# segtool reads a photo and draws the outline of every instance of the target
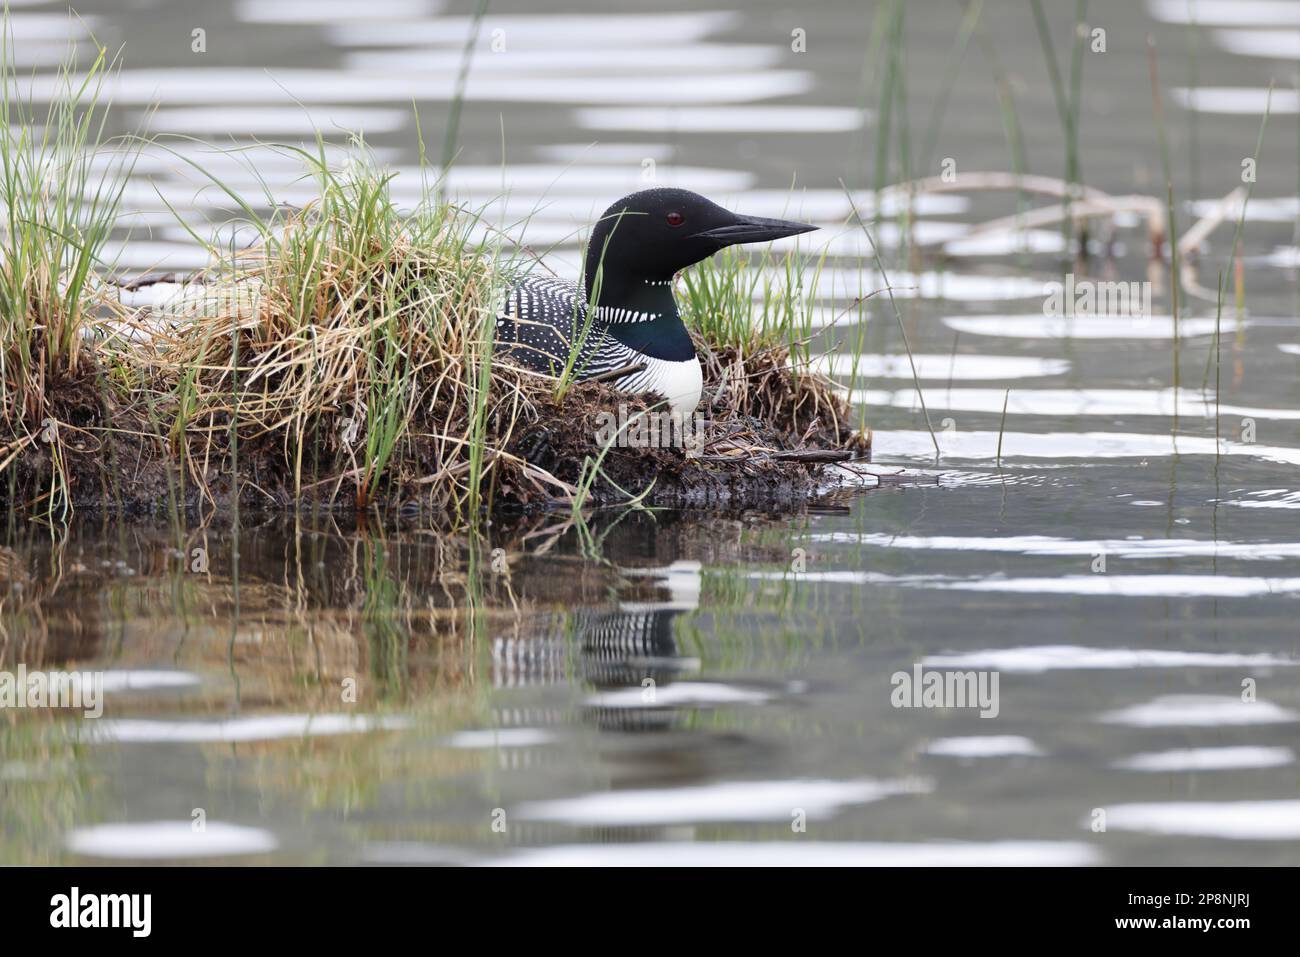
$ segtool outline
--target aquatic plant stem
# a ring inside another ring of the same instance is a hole
[[[1246,183],[1244,193],[1240,198],[1241,204],[1228,259],[1234,268],[1234,278],[1236,286],[1238,318],[1236,347],[1241,349],[1244,330],[1242,315],[1244,308],[1244,292],[1241,278],[1238,274],[1240,270],[1240,244],[1244,229],[1247,208],[1257,176]],[[1258,173],[1258,163],[1267,124],[1271,110],[1271,97],[1274,83],[1270,81],[1266,97],[1265,108],[1262,117],[1252,158],[1252,168]],[[1210,357],[1208,354],[1202,385],[1203,392],[1208,381]],[[1242,187],[1238,187],[1233,193],[1239,193]],[[1221,301],[1222,290],[1220,288],[1219,295]]]
[[[1171,166],[1157,71],[1157,63],[1154,40],[1147,36],[1148,60],[1154,112],[1166,189],[1167,223],[1167,245],[1169,250],[1171,276],[1170,289],[1172,325],[1173,381],[1173,406],[1172,433],[1176,438],[1179,422],[1180,356],[1179,300],[1180,288],[1179,266],[1180,260],[1177,237],[1177,226]]]
[[[478,0],[471,18],[470,28],[463,50],[457,78],[455,91],[449,107],[449,115],[445,132],[438,180],[440,194],[445,195],[448,171],[455,157],[460,122],[465,96],[465,91],[482,22],[490,0]]]
[[[939,93],[932,106],[928,119],[920,156],[922,170],[929,170],[941,123],[966,54],[967,47],[978,26],[983,7],[983,0],[973,0],[964,13],[941,80]]]
[[[1071,87],[1075,102],[1067,94],[1043,9],[1041,0],[1030,0],[1036,29],[1046,64],[1060,120],[1065,138],[1066,162],[1065,180],[1071,187],[1063,197],[1063,237],[1068,245],[1072,232],[1072,219],[1069,213],[1074,190],[1080,181],[1078,145],[1077,99],[1081,84],[1082,61],[1081,56],[1082,43],[1081,30],[1087,0],[1076,0],[1075,33],[1071,64]]]
[[[840,184],[846,195],[852,214],[864,231],[872,250],[873,259],[887,293],[891,308],[896,319],[908,358],[913,380],[928,431],[937,457],[941,452],[925,401],[918,373],[902,316],[892,292],[892,288],[878,250],[867,224],[858,211],[850,192],[841,179]]]
[[[1001,416],[996,458],[996,467],[1001,468],[1002,451],[1006,417],[1009,400],[1010,389],[1007,387],[1004,397],[1004,403]]]

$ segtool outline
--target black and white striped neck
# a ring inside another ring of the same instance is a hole
[[[593,314],[596,319],[612,325],[678,319],[679,315],[673,292],[673,280],[644,280],[612,278],[602,275],[598,285],[598,299]],[[590,302],[593,291],[589,282],[587,291]]]

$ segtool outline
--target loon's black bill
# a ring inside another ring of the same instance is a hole
[[[698,237],[716,240],[726,245],[766,242],[811,231],[819,228],[809,224],[758,217],[738,217],[737,222],[702,232]]]

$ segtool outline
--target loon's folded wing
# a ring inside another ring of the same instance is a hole
[[[496,350],[498,355],[525,368],[552,375],[559,375],[569,362],[573,342],[578,341],[581,345],[573,368],[578,379],[592,378],[625,366],[634,356],[620,343],[605,336],[606,323],[587,320],[587,307],[574,284],[550,278],[526,277],[512,289],[497,319]]]

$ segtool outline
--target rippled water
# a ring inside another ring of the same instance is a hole
[[[1198,264],[1203,287],[1227,271],[1221,363],[1212,361],[1215,303],[1190,297],[1174,330],[1167,289],[1157,284],[1150,318],[1050,317],[1042,311],[1045,283],[1059,278],[1060,234],[1038,229],[1026,245],[965,232],[1013,209],[1010,194],[940,194],[920,202],[913,237],[932,251],[923,263],[887,257],[941,455],[936,458],[896,322],[872,302],[854,397],[869,406],[880,485],[799,516],[598,516],[587,536],[555,519],[500,523],[478,544],[384,521],[259,515],[185,531],[83,515],[65,532],[11,523],[0,557],[0,649],[7,667],[104,671],[106,703],[98,720],[43,710],[0,713],[0,858],[9,863],[208,859],[297,863],[983,863],[1030,864],[1295,863],[1300,860],[1296,743],[1300,720],[1300,324],[1297,320],[1295,91],[1278,88],[1245,233],[1244,315],[1236,314],[1225,225]],[[818,293],[827,369],[848,376],[846,302],[879,286],[839,184],[870,184],[876,120],[858,93],[871,12],[846,3],[648,12],[579,2],[550,11],[492,6],[469,81],[452,192],[491,207],[507,228],[532,214],[523,237],[571,271],[582,224],[613,198],[653,180],[689,186],[751,212],[818,221],[835,259]],[[441,130],[469,24],[466,8],[431,0],[136,3],[125,13],[105,0],[80,5],[102,42],[127,46],[117,101],[132,126],[160,99],[153,127],[238,144],[362,126],[376,155],[400,170],[396,195],[416,196],[414,97],[426,135]],[[1194,69],[1184,0],[1090,6],[1110,49],[1086,60],[1081,164],[1088,183],[1116,194],[1161,192],[1144,42],[1156,37],[1179,182],[1183,229],[1238,184],[1271,75],[1289,84],[1300,21],[1293,3],[1198,2]],[[127,196],[138,224],[119,261],[124,272],[202,264],[166,204],[224,219],[219,200],[176,157],[151,150]],[[984,23],[1011,75],[1034,172],[1060,173],[1059,130],[1034,33],[1021,4],[989,4]],[[965,171],[1010,167],[991,72],[972,46],[935,148]],[[917,667],[997,675],[998,711],[894,707],[891,676]],[[958,26],[948,3],[908,21],[910,126],[919,140]],[[55,61],[69,30],[57,4],[23,1],[13,12],[20,61],[39,68]],[[1147,279],[1144,230],[1131,223],[1095,267],[1103,279]],[[259,151],[254,168],[281,202],[311,198],[286,158]],[[244,189],[257,185],[247,166],[176,141]],[[790,31],[807,29],[808,53],[790,52]],[[879,230],[887,250],[899,241],[892,219]],[[207,53],[191,51],[194,28],[206,29]]]

